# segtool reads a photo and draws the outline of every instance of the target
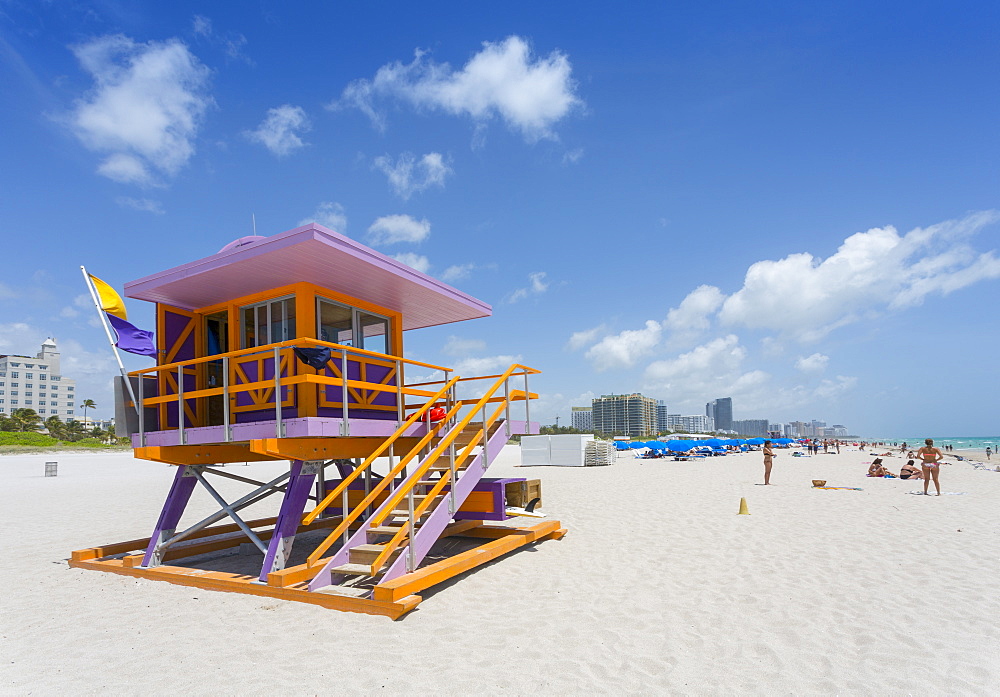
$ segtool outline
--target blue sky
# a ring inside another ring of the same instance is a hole
[[[5,261],[0,279],[0,353],[34,353],[45,335],[56,335],[64,354],[64,371],[110,416],[113,362],[85,298],[79,264],[115,286],[211,253],[252,229],[269,236],[313,219],[445,280],[494,306],[493,318],[407,333],[406,354],[473,374],[517,360],[545,371],[533,386],[543,395],[535,412],[546,423],[601,394],[637,391],[668,402],[673,413],[701,413],[710,398],[733,396],[735,418],[822,419],[864,434],[995,434],[1000,243],[999,10],[995,2],[781,3],[506,3],[488,8],[477,3],[260,3],[228,7],[182,2],[0,2],[0,158],[0,225]],[[152,306],[130,300],[130,319],[151,329]]]

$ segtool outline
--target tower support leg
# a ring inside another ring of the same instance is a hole
[[[322,465],[322,461],[306,461],[296,460],[292,463],[289,482],[286,488],[279,513],[259,577],[260,583],[266,583],[268,574],[284,568],[290,556],[296,532],[301,522],[304,510],[314,480]]]
[[[189,470],[188,466],[178,466],[174,480],[169,491],[157,523],[152,535],[142,562],[143,567],[159,566],[162,562],[162,553],[157,551],[157,547],[172,536],[184,511],[198,480]]]

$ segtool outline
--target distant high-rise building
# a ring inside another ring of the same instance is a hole
[[[75,412],[75,380],[61,376],[60,354],[54,339],[47,338],[34,358],[16,355],[0,355],[0,414],[8,414],[19,408],[31,408],[44,419],[55,415],[64,421],[71,420]]]
[[[715,430],[713,420],[709,417],[701,414],[689,415],[679,415],[675,414],[667,416],[671,430],[678,430],[690,433],[709,433]]]
[[[732,422],[733,429],[741,435],[759,437],[767,437],[769,423],[767,419],[745,419],[743,420],[737,420]]]
[[[714,417],[715,427],[718,430],[733,430],[733,415],[732,398],[719,398],[711,402],[706,405],[706,415]]]
[[[594,430],[599,433],[612,434],[622,434],[637,438],[649,437],[655,433],[657,425],[657,416],[656,401],[637,393],[627,395],[604,395],[592,401],[592,414]]]
[[[667,405],[665,404],[663,400],[658,400],[656,409],[657,413],[657,433],[671,430]]]
[[[571,407],[571,423],[572,427],[578,430],[586,432],[593,432],[593,420],[591,407]]]

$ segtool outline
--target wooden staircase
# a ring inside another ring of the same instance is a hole
[[[387,499],[365,521],[361,528],[342,545],[310,584],[310,589],[336,593],[336,587],[352,588],[348,593],[355,596],[358,586],[370,587],[376,582],[389,580],[415,569],[451,522],[455,513],[501,451],[507,439],[507,423],[497,419],[486,430],[486,449],[482,448],[483,422],[467,424],[456,432],[448,431],[435,440],[434,447],[446,441],[455,446],[453,482],[451,455],[435,455],[441,448],[430,447],[430,455],[420,459],[410,476],[392,488]],[[433,460],[424,467],[428,457]]]

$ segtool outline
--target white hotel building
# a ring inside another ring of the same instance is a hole
[[[0,355],[0,414],[7,415],[19,408],[32,408],[44,419],[57,414],[62,421],[72,420],[75,412],[75,380],[63,377],[60,372],[60,355],[54,339],[49,338],[41,345],[41,350],[34,358],[14,355]]]

